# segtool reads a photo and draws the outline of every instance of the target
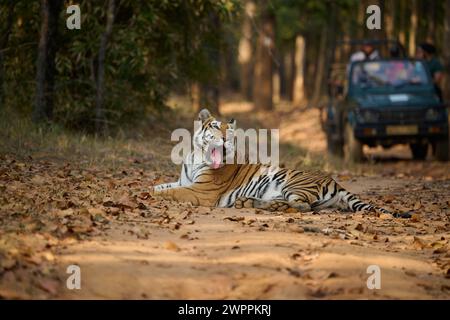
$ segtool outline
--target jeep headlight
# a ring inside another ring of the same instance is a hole
[[[368,110],[360,110],[360,112],[358,114],[358,119],[360,122],[371,123],[378,122],[379,120],[379,114],[376,112]]]
[[[428,121],[435,121],[440,119],[441,115],[439,111],[435,109],[428,109],[426,113],[425,118]]]

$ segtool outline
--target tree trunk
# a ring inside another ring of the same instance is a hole
[[[389,0],[385,2],[384,21],[386,32],[386,37],[389,39],[395,39],[395,3],[391,0]]]
[[[352,53],[352,47],[349,45],[341,45],[341,60],[336,62],[342,62],[340,63],[347,62],[348,62]],[[343,34],[343,40],[348,42],[349,41],[351,40],[351,36],[349,32],[348,34],[348,31],[344,31]]]
[[[321,36],[316,73],[314,92],[312,102],[313,107],[317,107],[320,101],[321,96],[324,90],[325,78],[326,74],[331,67],[330,64],[335,53],[336,46],[335,48],[337,22],[339,19],[339,13],[337,3],[333,1],[327,2],[327,12],[329,12],[329,18],[323,27]]]
[[[210,83],[206,84],[202,84],[200,87],[200,102],[201,108],[208,108],[211,113],[217,116],[221,115],[220,114],[219,105],[220,91],[217,83],[208,84]]]
[[[248,100],[252,100],[252,80],[253,72],[252,57],[253,53],[252,40],[253,35],[252,28],[252,24],[251,19],[255,18],[254,17],[255,11],[255,5],[253,1],[247,1],[245,5],[245,15],[242,22],[241,30],[242,34],[239,44],[238,60],[240,65],[240,83],[241,93],[244,99]]]
[[[305,34],[306,41],[306,45],[305,70],[305,92],[307,100],[311,100],[314,93],[315,74],[316,70],[317,57],[317,53],[319,50],[320,42],[316,41],[319,36],[316,30],[313,30]]]
[[[408,0],[399,0],[399,2],[395,4],[398,5],[398,10],[400,15],[399,28],[398,35],[399,33],[399,40],[402,45],[406,48],[406,37],[407,21],[406,17],[407,13],[407,8],[406,1]]]
[[[53,110],[55,66],[55,59],[57,48],[56,44],[57,40],[57,28],[58,18],[63,2],[62,0],[41,0],[41,23],[40,36],[38,50],[37,64],[36,83],[36,92],[35,103],[33,113],[33,120],[37,122],[52,120]]]
[[[415,56],[416,46],[416,40],[418,24],[418,7],[417,0],[411,0],[411,15],[410,20],[409,41],[409,48],[408,52],[411,57]]]
[[[358,9],[357,22],[358,26],[357,31],[357,36],[360,40],[361,39],[365,37],[368,31],[367,27],[366,26],[366,18],[367,20],[366,10],[368,6],[368,1],[366,0],[360,0],[358,3]]]
[[[5,28],[2,32],[3,36],[0,37],[0,110],[2,109],[5,101],[4,92],[4,81],[5,77],[4,60],[4,50],[6,49],[11,32],[13,23],[15,2],[14,0],[10,0],[8,3],[8,9],[7,7],[8,16]]]
[[[294,45],[289,45],[284,54],[283,58],[283,62],[282,85],[281,85],[283,97],[289,101],[293,101],[294,95],[295,70],[295,42]]]
[[[219,104],[220,92],[219,85],[220,75],[218,74],[220,69],[221,53],[220,55],[221,49],[219,40],[213,40],[212,43],[207,43],[210,49],[208,55],[210,66],[214,72],[212,78],[205,82],[201,84],[200,89],[200,102],[202,108],[208,108],[213,115],[220,116]],[[218,36],[222,34],[221,28],[221,24],[219,16],[215,13],[210,13],[209,18],[210,25]]]
[[[304,81],[304,75],[305,53],[305,38],[300,35],[296,37],[295,48],[295,75],[293,89],[293,102],[295,106],[299,106],[303,102],[305,98]]]
[[[202,106],[201,107],[200,90],[200,86],[198,82],[192,82],[189,86],[190,97],[194,114],[196,114],[201,110]]]
[[[312,103],[314,106],[318,104],[321,95],[325,69],[327,45],[327,26],[325,25],[322,30],[320,38],[320,42],[318,55],[317,60],[314,86],[313,90]]]
[[[367,14],[365,15],[364,28],[366,32],[366,37],[369,37],[373,39],[377,39],[380,40],[385,38],[386,36],[386,29],[385,25],[383,25],[385,13],[385,4],[384,0],[373,0],[366,2],[364,8],[364,12],[366,12],[367,7],[370,5],[376,5],[380,8],[381,14],[381,22],[382,24],[381,29],[375,29],[371,30],[367,29],[366,24],[366,20],[368,16]]]
[[[4,76],[5,72],[4,65],[4,55],[1,47],[0,50],[0,110],[2,110],[5,102],[4,91]]]
[[[446,0],[445,5],[444,38],[444,42],[443,55],[445,66],[445,79],[443,88],[443,92],[445,101],[450,101],[450,0]]]
[[[107,124],[104,112],[104,95],[105,87],[104,83],[105,69],[105,63],[106,51],[107,47],[112,31],[114,22],[115,8],[115,0],[109,0],[108,3],[107,14],[107,18],[105,30],[101,36],[100,41],[100,45],[98,55],[97,81],[96,86],[97,91],[96,94],[96,104],[95,109],[96,113],[95,124],[95,129],[97,134],[107,134]]]
[[[427,30],[426,41],[431,43],[435,43],[436,41],[435,32],[436,34],[436,22],[435,24],[436,18],[436,8],[437,4],[435,2],[427,3],[429,2],[426,3],[428,11],[427,24]]]
[[[262,18],[261,16],[262,26],[257,40],[256,51],[256,58],[254,74],[253,98],[255,107],[262,110],[271,110],[273,107],[273,61],[275,20],[273,16],[268,10],[268,5],[267,0],[263,2]]]

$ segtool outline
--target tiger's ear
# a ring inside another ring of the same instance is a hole
[[[202,109],[199,113],[198,116],[198,120],[202,121],[203,122],[211,117],[212,117],[210,111],[205,108],[206,109]]]
[[[228,123],[231,129],[236,129],[236,121],[233,117]]]

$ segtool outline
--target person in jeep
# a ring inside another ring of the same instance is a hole
[[[423,59],[427,65],[434,83],[437,94],[442,102],[442,94],[441,85],[444,74],[443,73],[444,69],[442,64],[437,57],[436,53],[437,51],[435,46],[431,44],[427,43],[422,43],[417,47],[416,54],[416,59]]]
[[[376,60],[381,58],[379,52],[375,48],[373,44],[369,42],[367,42],[362,44],[361,50],[356,52],[351,55],[350,59],[350,63],[358,61],[372,60]]]

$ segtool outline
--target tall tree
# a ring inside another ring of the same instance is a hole
[[[416,41],[418,25],[418,4],[417,0],[412,0],[411,3],[411,10],[410,23],[408,47],[408,52],[411,57],[414,56],[416,49]]]
[[[383,24],[381,29],[379,29],[369,30],[369,34],[371,38],[378,39],[382,39],[386,38],[387,34],[387,29]],[[382,24],[386,22],[385,12],[386,14],[385,5],[385,0],[373,0],[366,4],[368,5],[376,5],[380,8],[382,17]]]
[[[385,9],[383,14],[386,33],[386,37],[389,39],[395,39],[395,27],[396,6],[394,1],[386,1],[384,5]]]
[[[14,7],[16,3],[14,0],[9,0],[5,11],[7,15],[6,19],[6,23],[5,28],[1,30],[0,39],[0,110],[4,103],[4,80],[5,76],[4,63],[4,52],[7,46],[10,34],[11,34],[14,18]]]
[[[400,16],[399,19],[399,24],[398,35],[400,43],[406,48],[406,40],[407,20],[407,0],[399,0],[396,4],[398,7],[398,11]]]
[[[297,106],[301,104],[305,97],[304,84],[304,76],[305,54],[305,38],[301,35],[297,35],[295,43],[295,75],[293,89],[293,103]]]
[[[335,53],[336,32],[335,31],[337,27],[338,16],[337,3],[333,1],[327,1],[325,5],[325,10],[328,14],[328,18],[324,21],[321,33],[315,78],[314,92],[312,99],[312,105],[317,106],[324,91],[324,89],[326,70],[329,70],[331,66],[332,57]]]
[[[294,96],[294,90],[295,92],[294,86],[296,73],[295,52],[295,43],[288,46],[283,58],[283,72],[282,91],[286,99],[293,102]]]
[[[358,9],[357,22],[358,27],[357,30],[357,37],[361,39],[362,38],[364,38],[367,33],[366,22],[366,10],[368,5],[368,1],[366,0],[360,0],[357,5]]]
[[[319,47],[318,51],[316,67],[315,72],[315,78],[313,90],[312,101],[313,106],[319,102],[322,91],[322,86],[324,78],[326,59],[327,55],[327,51],[328,29],[326,23],[322,28]]]
[[[214,115],[220,115],[219,104],[220,91],[219,88],[219,81],[220,75],[218,70],[220,70],[221,50],[221,44],[219,39],[222,32],[220,18],[216,12],[209,12],[208,22],[210,26],[215,32],[219,36],[215,37],[211,37],[207,43],[209,49],[207,55],[211,69],[216,70],[207,81],[203,81],[200,87],[201,106],[209,109]]]
[[[115,7],[116,5],[115,0],[108,0],[108,4],[106,22],[106,26],[104,31],[101,36],[100,41],[100,45],[98,53],[98,63],[96,85],[96,108],[95,106],[96,114],[95,123],[96,133],[101,134],[105,134],[107,130],[107,125],[104,113],[104,98],[105,86],[104,82],[105,72],[105,63],[106,51],[108,43],[110,39],[113,27],[115,16]]]
[[[436,41],[436,35],[435,37],[436,29],[436,17],[437,5],[435,1],[426,3],[427,11],[428,15],[427,18],[427,22],[426,39],[428,42],[435,43]]]
[[[273,108],[273,64],[274,54],[275,20],[272,12],[269,7],[268,1],[266,0],[261,1],[261,18],[260,16],[261,26],[258,37],[256,47],[256,55],[254,75],[253,100],[256,108],[269,110]]]
[[[55,59],[57,46],[58,17],[64,0],[41,0],[41,19],[40,36],[38,50],[36,78],[36,94],[33,115],[33,120],[36,122],[51,120],[53,114],[54,92],[54,80],[56,71],[55,64]]]
[[[252,66],[253,46],[252,41],[253,31],[252,20],[254,19],[255,11],[255,3],[250,0],[245,3],[244,15],[242,19],[241,30],[241,37],[239,41],[239,46],[238,59],[240,66],[240,86],[242,95],[246,100],[251,100],[252,96],[252,89],[251,84],[253,75],[252,72]]]

